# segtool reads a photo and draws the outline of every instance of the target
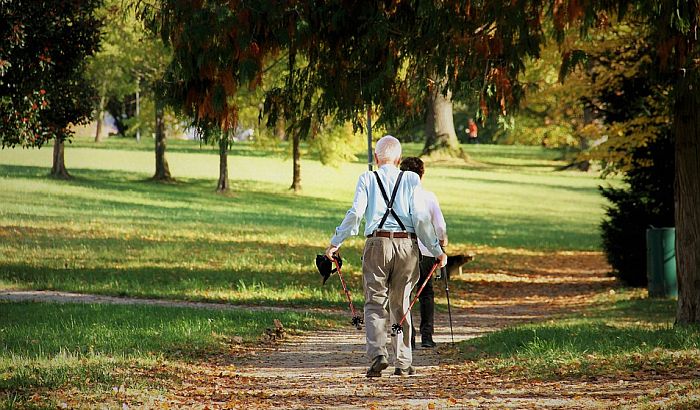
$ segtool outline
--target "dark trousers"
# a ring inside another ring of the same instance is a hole
[[[421,322],[420,320],[420,334],[425,335],[432,336],[434,332],[434,309],[435,305],[434,301],[433,278],[431,278],[427,283],[419,297]],[[422,256],[419,263],[420,273],[420,277],[415,289],[416,293],[429,274],[436,261],[435,257]],[[413,334],[415,337],[415,327],[413,330]]]

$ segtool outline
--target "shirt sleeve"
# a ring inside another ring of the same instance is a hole
[[[427,196],[419,181],[413,194],[411,215],[415,231],[419,239],[433,256],[437,257],[443,253],[438,240],[430,215],[427,202]]]
[[[431,217],[438,239],[442,240],[446,239],[447,231],[446,223],[437,198],[434,194],[431,194],[431,198],[430,209]]]
[[[330,242],[333,245],[339,247],[349,236],[356,235],[359,231],[359,226],[367,206],[368,195],[365,174],[364,174],[359,177],[352,206],[347,212],[341,224],[336,228],[335,233]]]

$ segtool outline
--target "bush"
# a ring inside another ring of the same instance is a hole
[[[608,261],[613,268],[613,274],[628,285],[641,287],[647,285],[646,268],[646,229],[651,226],[656,227],[674,227],[674,144],[670,129],[646,146],[638,148],[633,153],[632,167],[626,172],[624,179],[628,188],[599,187],[603,196],[612,203],[606,210],[606,217],[601,224],[603,247]]]

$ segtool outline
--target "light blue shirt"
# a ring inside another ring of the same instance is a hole
[[[443,253],[438,241],[429,213],[419,177],[415,172],[406,171],[403,176],[393,204],[394,211],[398,215],[408,232],[416,233],[419,239],[436,258]],[[359,177],[352,206],[348,211],[341,224],[335,229],[335,234],[331,239],[331,245],[340,246],[349,236],[358,234],[361,221],[364,215],[366,222],[364,236],[372,234],[377,229],[387,209],[387,205],[382,195],[375,177],[371,171],[367,171]],[[377,170],[388,197],[390,198],[400,171],[394,165],[386,164]],[[381,230],[390,231],[403,231],[391,214],[387,218]]]

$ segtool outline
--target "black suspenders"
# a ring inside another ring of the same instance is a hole
[[[406,232],[406,229],[400,218],[398,216],[393,209],[393,205],[398,189],[400,183],[403,175],[404,171],[400,172],[396,181],[392,194],[391,199],[389,199],[386,192],[384,187],[381,182],[380,178],[377,171],[373,171],[382,195],[387,205],[387,209],[377,229],[382,229],[383,226],[390,213],[392,215],[399,225],[402,230]]]

